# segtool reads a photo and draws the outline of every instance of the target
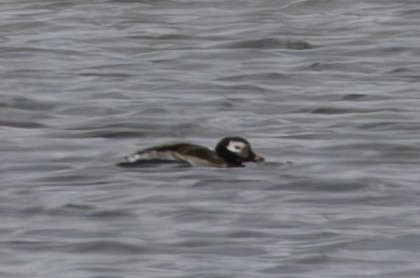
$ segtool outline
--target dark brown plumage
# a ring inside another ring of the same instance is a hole
[[[254,153],[248,141],[239,137],[224,137],[216,146],[215,151],[209,149],[205,147],[198,145],[186,143],[179,143],[157,146],[141,150],[127,157],[120,163],[117,165],[124,166],[133,166],[137,164],[143,164],[151,161],[170,162],[183,162],[195,166],[226,167],[243,167],[243,162],[259,162],[264,161],[264,158]]]

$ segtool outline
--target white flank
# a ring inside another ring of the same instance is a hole
[[[156,159],[167,160],[180,160],[179,155],[171,151],[167,151],[161,152],[155,150],[151,150],[145,152],[132,154],[132,155],[125,157],[125,161],[129,163],[134,163],[139,161],[143,161]]]

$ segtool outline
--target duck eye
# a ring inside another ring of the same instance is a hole
[[[234,147],[236,150],[240,150],[242,148],[240,146],[236,146]]]

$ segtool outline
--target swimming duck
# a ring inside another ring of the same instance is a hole
[[[246,162],[257,162],[256,163],[264,161],[264,158],[254,153],[248,141],[240,137],[225,137],[217,144],[214,151],[202,146],[188,143],[177,143],[157,146],[141,150],[124,158],[122,162],[117,165],[122,166],[133,166],[137,164],[141,164],[153,161],[171,162],[182,162],[187,163],[192,166],[203,166],[224,168],[229,167],[244,167],[243,163]]]

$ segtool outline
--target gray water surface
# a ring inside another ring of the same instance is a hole
[[[128,0],[66,1],[4,0],[0,4],[0,277],[67,278],[226,278],[285,277],[289,278],[420,277],[420,143],[420,1],[270,0],[250,1]],[[122,157],[139,149],[166,142],[185,141],[213,147],[222,136],[241,135],[249,140],[256,152],[266,157],[266,163],[235,169],[190,168],[173,165],[127,169],[114,166]]]

